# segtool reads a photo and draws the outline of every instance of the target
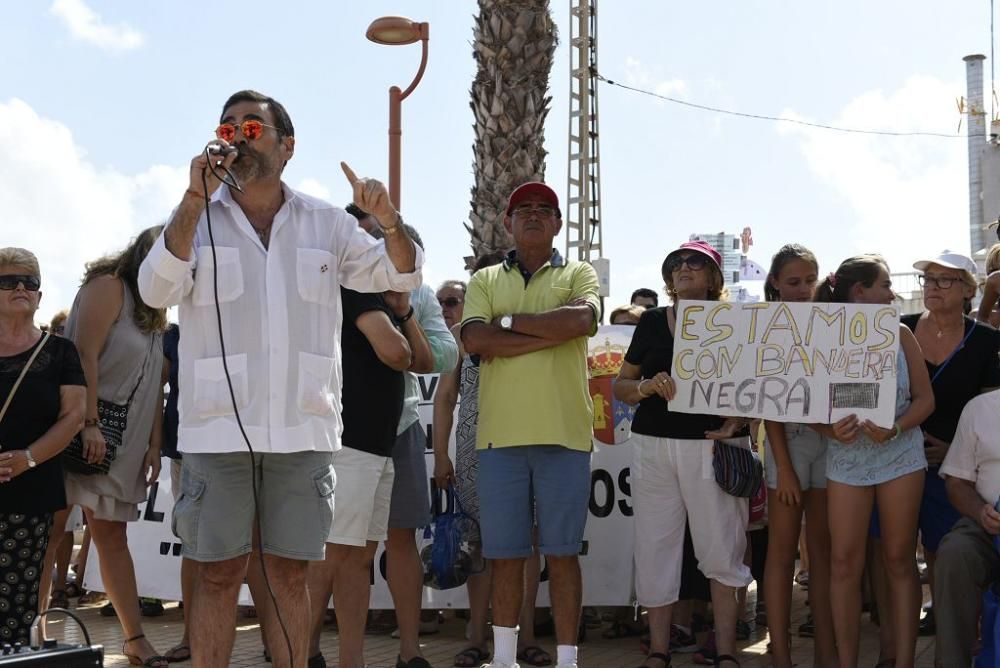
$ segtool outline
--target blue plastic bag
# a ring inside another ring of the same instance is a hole
[[[453,509],[437,516],[434,521],[432,531],[429,525],[425,530],[424,539],[433,538],[433,542],[421,549],[421,558],[424,568],[424,584],[435,589],[444,590],[458,587],[465,584],[469,576],[482,571],[482,567],[476,568],[470,548],[464,537],[477,527],[479,523],[464,513],[456,493],[450,488],[449,497],[453,499]]]

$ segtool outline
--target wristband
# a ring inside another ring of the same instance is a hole
[[[397,319],[397,323],[401,325],[408,321],[413,317],[414,313],[414,309],[412,305],[411,305],[407,313],[403,316]]]
[[[643,392],[642,387],[642,383],[651,379],[641,379],[637,386],[637,390],[641,398],[647,398],[653,395],[647,394]]]
[[[99,418],[86,418],[84,421],[84,427],[94,427],[99,426]]]
[[[901,427],[897,421],[894,425],[894,434],[887,440],[891,441],[897,439],[901,435],[902,431]]]

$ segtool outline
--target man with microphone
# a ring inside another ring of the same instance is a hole
[[[306,666],[309,624],[306,578],[308,560],[322,560],[333,511],[334,474],[330,457],[341,445],[340,285],[359,292],[410,291],[420,286],[423,257],[406,232],[382,182],[359,178],[342,162],[356,204],[375,217],[385,233],[384,244],[364,233],[349,214],[327,203],[295,191],[281,181],[282,170],[295,152],[294,128],[282,104],[256,91],[239,91],[225,103],[214,142],[191,161],[190,182],[165,231],[140,267],[139,286],[145,303],[161,307],[178,304],[185,335],[180,344],[180,383],[187,389],[180,399],[179,450],[184,453],[181,492],[173,512],[174,530],[183,543],[183,556],[201,562],[191,612],[192,653],[195,666],[228,666],[235,637],[236,606],[255,532],[282,624],[267,629],[269,646],[275,666]]]

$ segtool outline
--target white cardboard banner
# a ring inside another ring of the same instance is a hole
[[[612,397],[611,382],[617,373],[632,335],[633,327],[606,326],[590,341],[591,393],[595,402],[595,432],[589,512],[581,556],[581,567],[584,583],[584,604],[589,605],[628,605],[632,603],[633,528],[629,472],[632,456],[632,446],[627,443],[633,410]],[[140,595],[170,600],[180,599],[180,543],[171,530],[172,499],[168,460],[164,459],[164,466],[158,482],[150,488],[147,501],[140,505],[140,520],[128,524],[128,537]],[[433,399],[438,379],[437,375],[420,376],[420,419],[428,434],[426,458],[428,474],[428,494],[435,516],[450,506],[450,500],[434,486],[431,441]],[[391,609],[393,605],[385,578],[384,546],[380,546],[375,556],[370,607],[374,609]],[[465,586],[443,591],[423,587],[424,608],[438,609],[468,606]],[[91,547],[85,583],[86,588],[103,592],[98,553]],[[538,606],[550,605],[544,560]],[[240,604],[252,604],[245,585],[240,596]],[[452,433],[449,448],[454,462],[455,445]],[[424,545],[423,532],[418,532],[418,549]]]
[[[677,385],[677,396],[669,403],[670,411],[765,418],[770,420],[830,424],[852,413],[886,428],[894,424],[895,414],[899,320],[898,307],[891,305],[768,302],[746,303],[683,301],[678,304],[671,374]]]

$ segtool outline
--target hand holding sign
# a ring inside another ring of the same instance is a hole
[[[390,199],[385,185],[376,179],[366,178],[359,178],[355,173],[345,162],[340,162],[342,169],[352,188],[352,201],[362,210],[374,216],[382,227],[390,228],[398,224],[398,213]]]

